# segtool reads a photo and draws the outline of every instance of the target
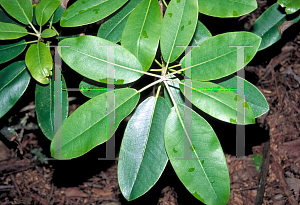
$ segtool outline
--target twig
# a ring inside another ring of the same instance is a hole
[[[286,96],[287,100],[292,107],[300,114],[300,110],[298,109],[296,105],[294,105],[294,102],[293,104],[287,95]]]
[[[270,140],[268,140],[268,141],[264,143],[263,152],[263,163],[261,166],[261,172],[259,184],[256,197],[255,200],[255,205],[260,205],[262,204],[264,195],[266,182],[267,178],[267,176],[269,169],[270,151]]]
[[[283,170],[279,163],[275,160],[274,160],[272,164],[272,169],[273,169],[275,174],[279,180],[280,183],[284,190],[285,195],[288,197],[289,204],[294,205],[298,205],[298,204],[295,199],[292,193],[289,189],[287,183],[286,183],[284,175],[282,171]],[[273,150],[272,155],[274,158],[278,158],[280,159],[279,155],[274,151]]]
[[[50,195],[49,199],[47,203],[47,205],[50,204],[51,199],[53,194],[53,182],[52,182]]]
[[[20,197],[22,197],[21,193],[17,184],[16,183],[14,178],[12,174],[10,174],[11,179],[14,185],[14,186],[16,189]]]
[[[0,191],[3,190],[9,189],[13,189],[14,187],[15,186],[11,186],[7,185],[8,186],[0,186]]]

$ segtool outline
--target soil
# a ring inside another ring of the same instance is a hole
[[[246,157],[237,159],[235,152],[235,126],[228,126],[215,121],[203,113],[204,117],[214,128],[222,146],[226,157],[231,183],[229,204],[234,205],[270,204],[275,205],[299,204],[300,178],[300,137],[300,98],[299,94],[300,74],[300,37],[299,22],[285,31],[280,41],[265,50],[258,52],[256,56],[245,69],[247,80],[256,85],[266,98],[269,105],[270,111],[258,118],[255,125],[246,127]],[[105,144],[99,146],[83,156],[75,159],[62,161],[47,159],[50,155],[49,151],[50,143],[37,127],[37,123],[34,102],[34,82],[31,82],[28,89],[12,110],[7,113],[0,121],[1,126],[13,128],[17,134],[0,138],[0,204],[101,204],[111,205],[130,204],[150,204],[167,205],[202,204],[192,196],[181,183],[169,163],[161,177],[151,190],[139,198],[131,202],[127,202],[122,195],[118,185],[117,174],[117,161],[101,161],[97,158],[105,158],[106,152]],[[236,25],[231,25],[229,29],[249,30],[254,21],[275,1],[258,0],[259,9],[247,15],[230,21]],[[86,101],[80,93],[70,92],[69,97],[70,104],[69,114]],[[120,125],[116,133],[116,155],[119,149],[124,131],[129,117],[127,117]],[[81,79],[73,79],[74,71],[67,70],[70,76],[65,76],[68,87],[75,87]],[[263,158],[263,164],[258,172],[253,160],[253,154],[260,154]],[[210,30],[214,31],[214,27],[207,23],[212,20],[206,16],[202,16],[203,22]],[[147,90],[144,98],[153,92]],[[141,84],[145,79],[140,79]]]

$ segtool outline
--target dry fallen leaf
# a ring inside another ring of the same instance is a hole
[[[76,187],[69,187],[71,188],[67,188],[65,191],[66,198],[67,197],[88,197],[88,194],[85,193],[78,188]]]
[[[288,185],[291,191],[292,189],[294,192],[298,192],[298,191],[300,187],[300,179],[294,178],[286,178],[286,180],[285,178],[286,182]]]

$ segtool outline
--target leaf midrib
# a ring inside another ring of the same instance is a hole
[[[7,47],[1,48],[1,45],[0,47],[0,51],[3,50],[9,49],[15,47],[17,47],[21,45],[26,44],[26,41],[25,43],[23,39],[20,43],[19,41],[19,44],[17,44],[11,45]],[[22,41],[23,41],[23,42],[22,43]]]
[[[19,76],[26,68],[26,66],[24,66],[24,68],[19,72],[9,81],[7,81],[9,82],[5,84],[0,90],[0,92],[9,84]]]
[[[30,23],[30,22],[24,10],[19,3],[18,0],[16,0],[17,3],[24,15],[28,22],[29,25]]]
[[[132,191],[135,184],[136,179],[138,175],[139,171],[141,167],[142,162],[143,162],[145,151],[147,147],[147,145],[149,138],[152,125],[152,123],[154,115],[157,102],[158,98],[155,98],[155,100],[152,111],[151,118],[148,131],[147,134],[147,139],[143,150],[142,159],[139,164],[138,169],[136,173],[135,178],[133,184],[131,188],[131,191]],[[129,199],[131,195],[132,194],[130,194]],[[131,193],[133,192],[129,192]]]
[[[221,101],[213,96],[208,94],[204,92],[202,92],[198,90],[195,89],[197,88],[192,88],[193,90],[197,92],[205,95],[221,103],[222,104],[223,104],[228,107],[232,109],[233,110],[238,112],[238,110],[236,110],[232,107],[231,106],[226,104],[226,103]]]
[[[74,140],[78,137],[82,135],[85,132],[96,124],[100,122],[102,120],[107,116],[116,110],[121,106],[132,98],[137,94],[140,93],[136,91],[136,93],[135,93],[129,97],[128,98],[128,99],[124,101],[117,107],[115,107],[115,109],[111,111],[110,111],[105,115],[93,124],[86,129],[70,140],[63,145],[62,146],[61,148],[65,146]],[[59,128],[62,129],[62,128],[63,127]],[[110,92],[112,92],[111,90]]]
[[[106,36],[105,34],[105,38],[107,38],[117,26],[119,26],[120,23],[130,14],[131,14],[134,9],[133,9],[129,12],[122,18],[117,22],[118,23],[114,25],[116,26],[113,26],[111,30],[110,29],[108,33],[107,34]]]
[[[199,164],[203,172],[204,173],[207,180],[217,199],[219,199],[219,198],[214,189],[212,186],[212,184],[209,179],[200,160],[199,161],[199,157],[195,149],[192,150],[196,156],[197,160],[197,161]],[[179,117],[181,119],[180,122],[181,126],[183,127],[184,131],[185,132],[187,137],[189,140],[190,145],[193,146],[191,142],[191,138],[189,136],[187,131],[186,130],[180,115],[180,113],[175,112],[178,118]],[[182,105],[183,107],[187,107],[188,106]],[[193,109],[192,112],[193,114]]]
[[[104,1],[98,4],[83,11],[81,14],[87,11],[89,11],[89,10],[99,6],[100,5],[108,2],[110,0],[105,0],[107,1]],[[73,15],[75,16],[73,16],[68,19],[65,20],[68,21],[72,19],[73,18],[77,17],[77,16],[79,13],[75,14]]]
[[[44,11],[48,5],[52,3],[50,0],[44,7],[41,12],[40,25],[41,26],[44,24],[42,23]]]
[[[136,57],[138,58],[139,54],[140,42],[141,36],[144,29],[145,24],[149,11],[149,10],[152,0],[149,0],[149,2],[146,12],[143,23],[142,22],[141,30],[139,34],[139,38],[138,36],[136,51],[137,55]]]
[[[242,47],[240,48],[235,49],[237,50],[231,50],[233,51],[228,52],[216,57],[205,61],[194,65],[186,68],[186,69],[190,69],[194,67],[199,66],[203,64],[207,63],[222,57],[226,55],[229,55],[231,53],[239,51],[238,50],[244,48]]]
[[[39,43],[40,45],[40,41],[37,45],[36,43],[37,47],[37,49],[38,63],[39,64],[41,69],[40,69],[43,75],[43,76],[47,76],[44,71],[44,68],[42,64],[43,64],[40,57],[40,49],[39,45],[40,47]],[[46,77],[42,78],[43,79]],[[41,45],[43,45],[42,43]]]
[[[184,4],[184,7],[181,13],[180,20],[180,22],[179,23],[176,31],[177,31],[175,36],[171,50],[168,58],[167,64],[167,66],[169,62],[172,54],[173,52],[174,47],[178,33],[179,33],[179,28],[181,24],[182,18],[185,8],[187,0],[186,0]]]
[[[138,70],[134,69],[124,66],[110,62],[107,61],[94,56],[90,55],[86,53],[84,53],[78,50],[72,49],[72,47],[67,48],[70,50],[72,50],[79,53],[87,56],[101,61],[107,63],[111,64],[115,66],[121,67],[126,69],[129,70],[140,73],[142,72],[138,72],[142,70]]]

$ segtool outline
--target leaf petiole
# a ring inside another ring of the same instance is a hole
[[[29,41],[24,43],[24,44],[37,43],[38,41],[39,40],[35,40],[33,41]]]
[[[158,83],[162,81],[162,77],[160,76],[161,79],[157,80],[146,86],[142,88],[137,92],[140,93],[145,90]]]
[[[161,63],[159,63],[155,58],[155,62],[161,67],[163,67]]]
[[[161,86],[160,84],[157,90],[156,96],[156,100],[159,96],[160,90],[161,90]]]
[[[175,65],[168,68],[170,69],[181,66],[181,64],[179,64]]]
[[[28,32],[28,34],[33,35],[38,37],[39,36],[35,33]]]
[[[38,36],[41,34],[35,29],[35,28],[32,23],[28,21],[31,27]]]
[[[59,35],[59,34],[56,29],[55,29],[53,25],[51,25],[51,27],[55,32],[58,37]]]
[[[166,0],[162,0],[165,6],[167,7],[168,6],[166,2],[164,1]]]

